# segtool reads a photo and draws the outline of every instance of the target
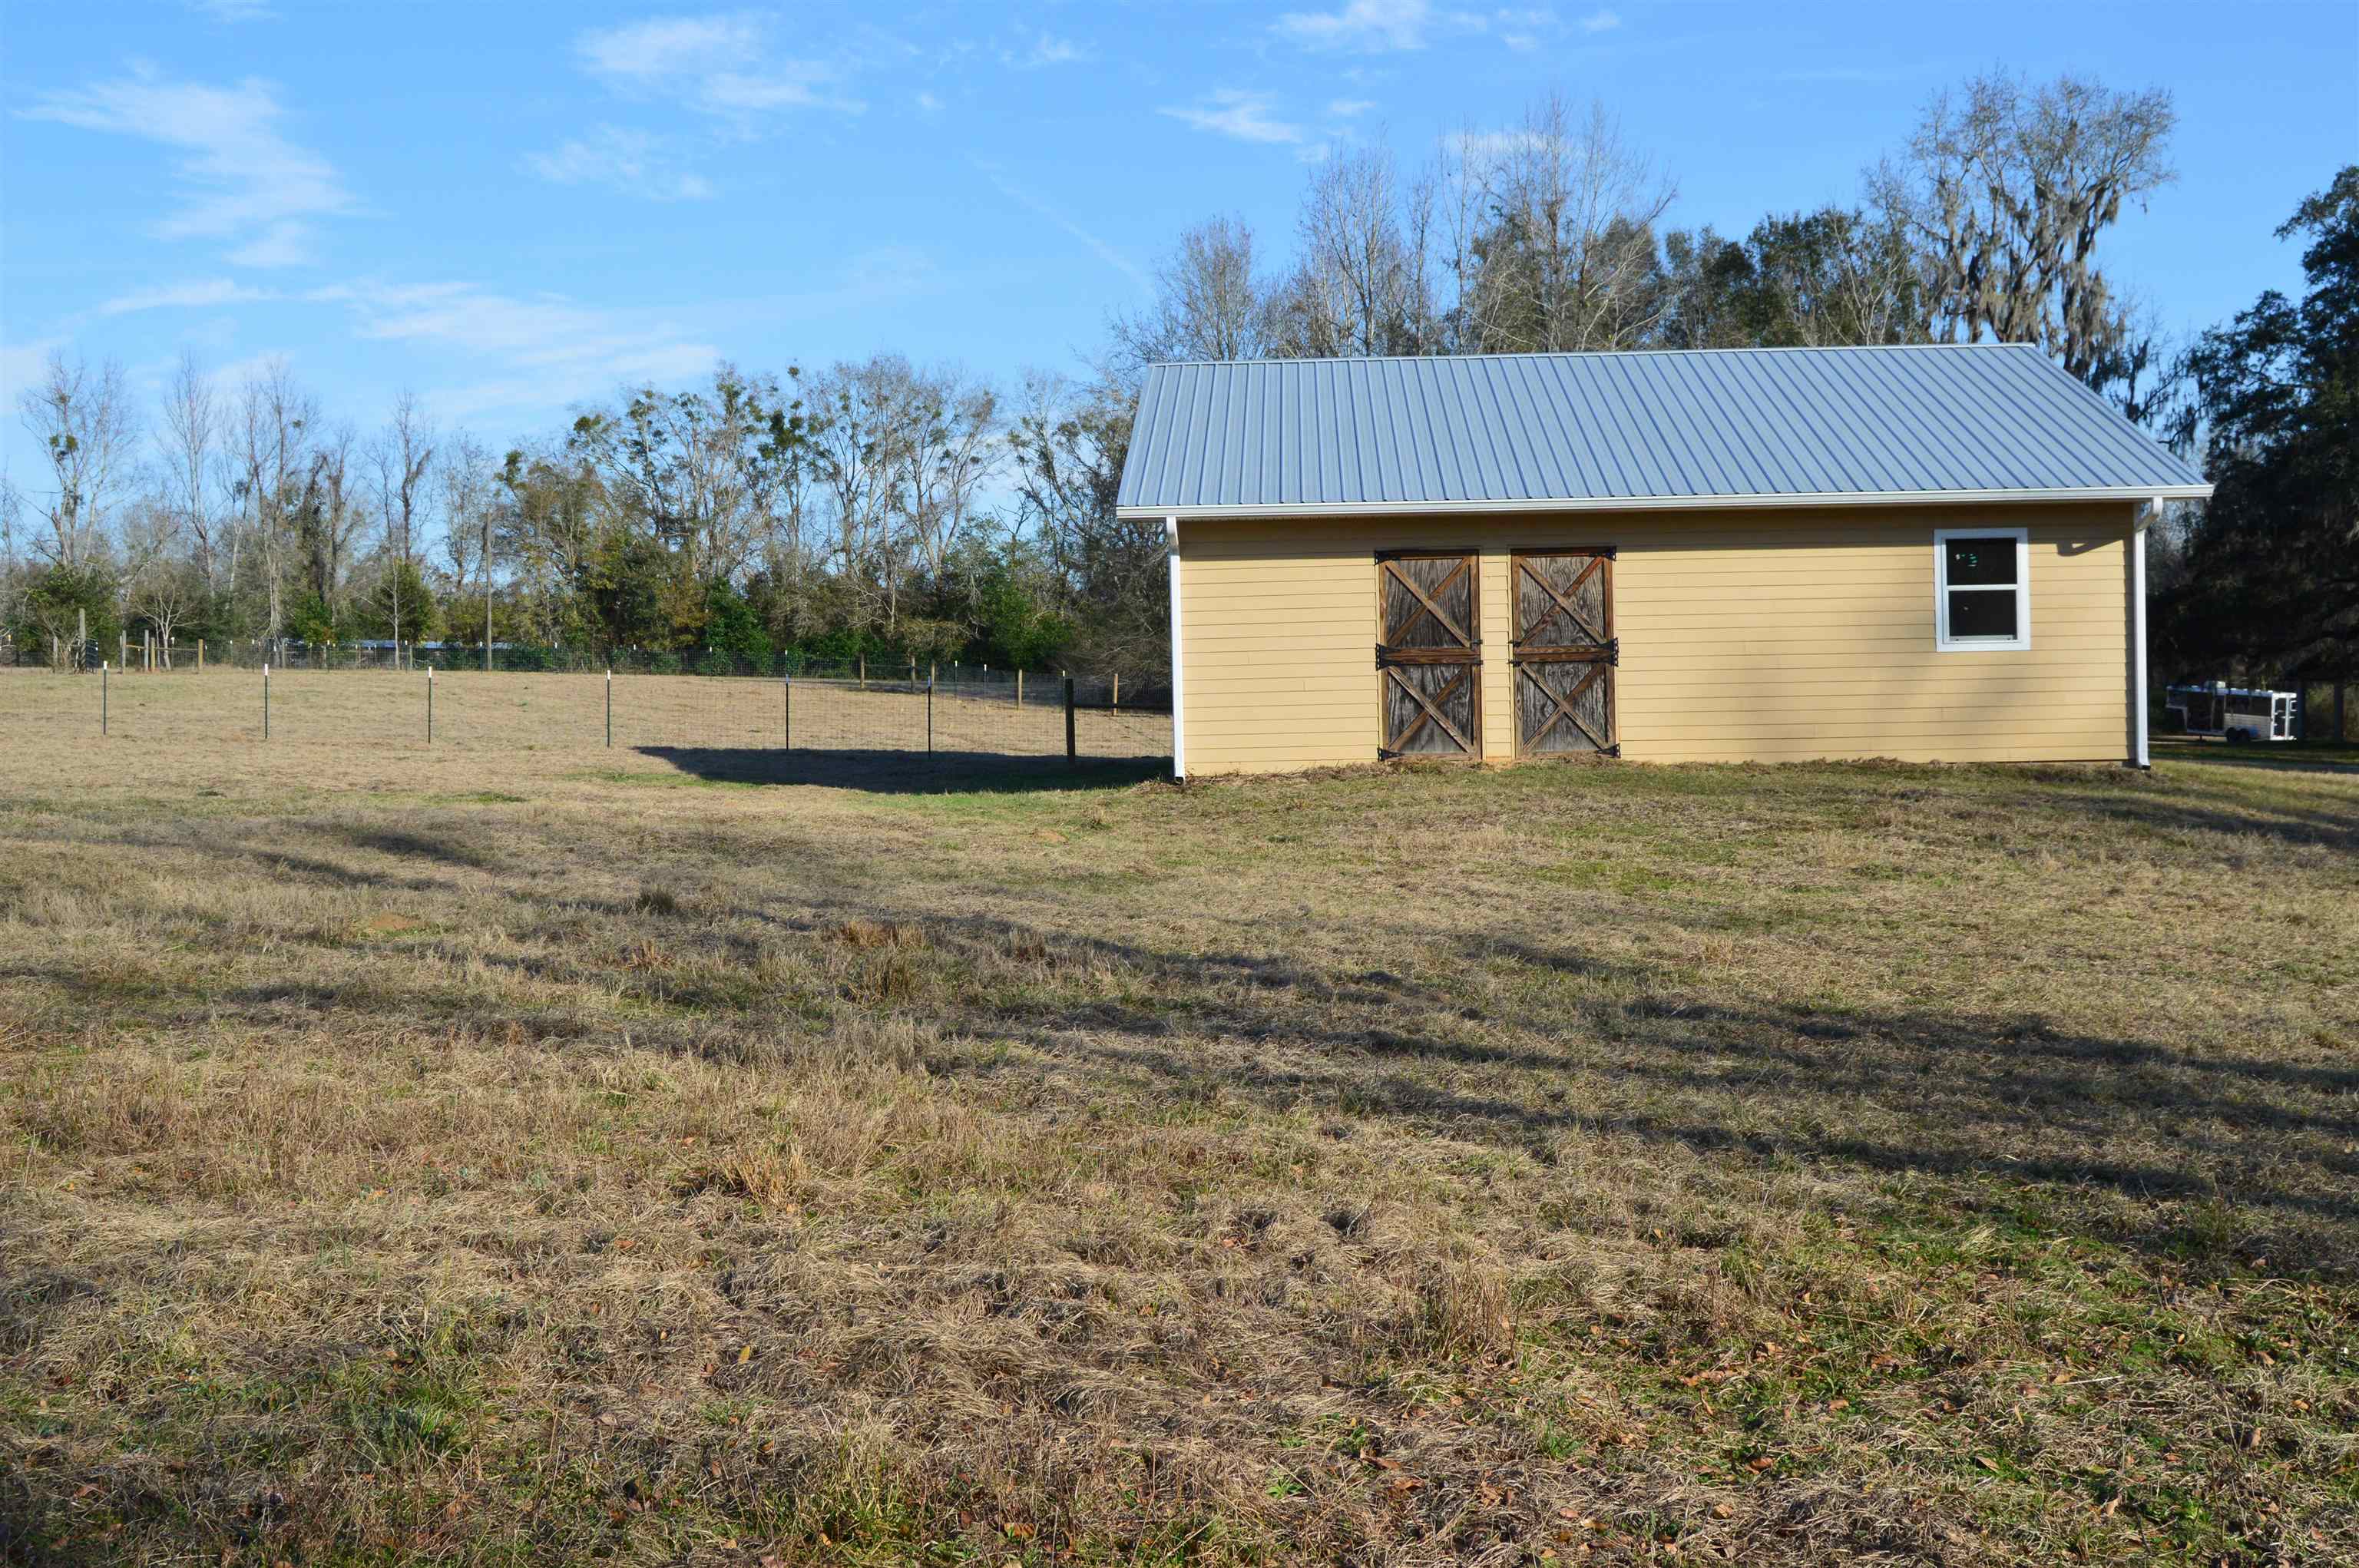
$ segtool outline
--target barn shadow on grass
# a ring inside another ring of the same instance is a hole
[[[1169,777],[1168,757],[1069,758],[970,751],[912,752],[908,750],[727,748],[647,746],[635,750],[705,781],[757,785],[810,785],[889,794],[928,794],[1124,789],[1143,781]]]

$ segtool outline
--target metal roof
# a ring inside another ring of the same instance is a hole
[[[1670,351],[1163,364],[1148,367],[1117,498],[1121,517],[1245,514],[1897,503],[1931,499],[2198,498],[2211,492],[2200,473],[2159,445],[2034,346],[1991,345]]]

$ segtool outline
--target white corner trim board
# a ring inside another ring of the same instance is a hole
[[[2132,541],[2131,634],[2134,653],[2135,765],[2141,769],[2150,768],[2149,736],[2147,591],[2147,549],[2148,528],[2162,517],[2166,499],[2157,495],[2140,512],[2134,526]]]
[[[1166,522],[1169,604],[1170,672],[1169,677],[1172,706],[1173,778],[1185,780],[1186,775],[1184,677],[1181,652],[1181,557],[1180,540],[1180,517],[1167,514]]]

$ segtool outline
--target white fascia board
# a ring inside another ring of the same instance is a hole
[[[2091,488],[1786,494],[1679,496],[1582,497],[1526,500],[1438,500],[1224,505],[1188,506],[1118,506],[1117,519],[1128,521],[1229,517],[1342,517],[1350,516],[1545,513],[1608,511],[1866,506],[2100,501],[2199,500],[2210,498],[2213,486],[2202,485],[2158,488],[2149,485]]]

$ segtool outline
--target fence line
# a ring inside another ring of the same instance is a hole
[[[123,741],[454,745],[475,748],[552,746],[691,751],[836,752],[936,757],[951,766],[974,757],[1028,757],[1073,761],[1168,758],[1172,748],[1168,690],[1134,681],[903,663],[887,670],[856,661],[772,674],[680,675],[601,670],[591,673],[507,673],[422,666],[419,670],[229,665],[150,664],[149,650],[139,649],[131,673],[102,659],[91,683],[25,671],[0,682],[0,723],[14,732],[28,723]]]

